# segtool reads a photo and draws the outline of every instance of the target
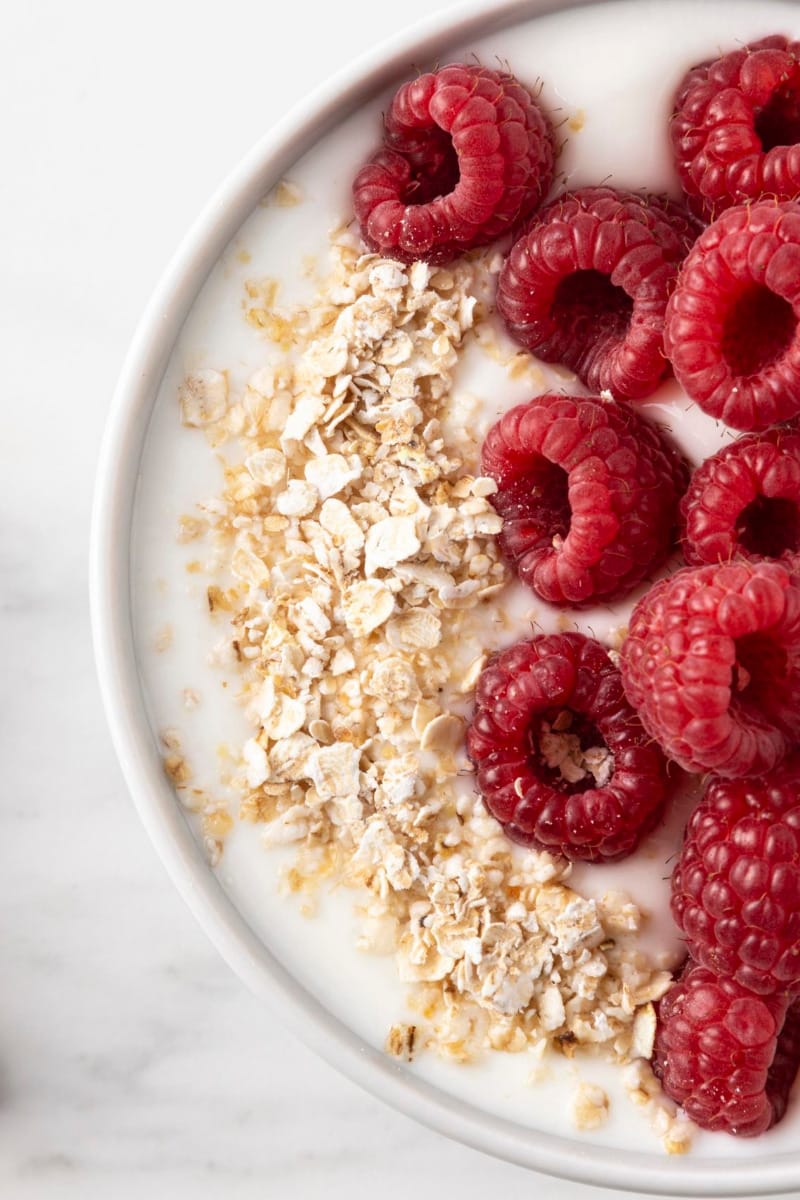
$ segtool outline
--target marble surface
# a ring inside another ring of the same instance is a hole
[[[183,0],[145,0],[124,8],[91,0],[16,2],[4,9],[4,65],[0,77],[0,112],[4,113],[3,268],[0,295],[4,416],[0,455],[2,638],[3,839],[0,859],[0,1195],[11,1200],[108,1197],[287,1197],[440,1196],[444,1187],[463,1198],[494,1194],[591,1200],[595,1189],[546,1181],[443,1140],[366,1096],[283,1031],[222,963],[179,899],[139,826],[111,749],[95,681],[87,606],[86,557],[93,468],[109,398],[138,315],[177,241],[217,183],[270,122],[332,70],[430,8],[429,0],[404,0],[403,9],[351,0],[324,7],[311,0],[282,5],[234,0],[210,7]],[[312,12],[316,35],[313,47],[305,39]]]

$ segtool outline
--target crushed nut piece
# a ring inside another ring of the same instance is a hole
[[[653,1004],[648,1002],[637,1009],[633,1024],[631,1047],[630,1053],[633,1058],[637,1057],[649,1060],[652,1056],[653,1052],[657,1023],[656,1014]]]
[[[413,1057],[417,1027],[413,1025],[397,1024],[391,1027],[385,1043],[386,1052],[394,1057],[407,1062],[412,1061]]]

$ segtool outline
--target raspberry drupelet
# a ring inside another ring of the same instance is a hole
[[[467,750],[475,766],[478,786],[487,806],[513,840],[561,854],[572,860],[599,861],[617,859],[629,854],[657,821],[668,790],[665,758],[648,737],[624,695],[619,672],[600,643],[576,633],[538,637],[518,643],[493,657],[482,672],[476,690],[476,710],[467,735]]]
[[[653,1066],[666,1094],[682,1106],[689,1117],[702,1128],[749,1138],[765,1132],[783,1117],[800,1059],[800,1010],[789,1002],[786,994],[761,997],[753,995],[731,979],[718,979],[710,970],[689,960],[681,977],[659,1002]]]
[[[727,778],[761,774],[773,769],[800,737],[800,583],[783,564],[741,560],[725,566],[688,567],[657,583],[635,606],[621,653],[621,667],[626,693],[645,726],[667,755],[690,772],[712,771]]]
[[[673,873],[671,906],[674,918],[684,934],[691,956],[718,975],[733,979],[741,986],[762,995],[797,990],[800,985],[800,755],[794,754],[770,773],[758,779],[728,780],[712,779],[689,821],[680,857]]]
[[[652,393],[669,368],[663,349],[664,311],[681,263],[700,230],[678,204],[599,186],[566,193],[538,214],[513,246],[499,277],[497,306],[513,338],[539,358],[571,367],[591,391],[609,391],[618,399],[639,399]]]
[[[761,430],[800,413],[800,334],[797,329],[800,312],[800,203],[765,201],[729,209],[700,236],[685,261],[667,307],[664,342],[677,380],[704,411],[741,431]]]
[[[732,205],[755,200],[766,194],[782,200],[800,195],[800,43],[774,35],[692,68],[683,79],[677,94],[670,129],[675,163],[690,207],[708,220]]]
[[[761,433],[745,435],[708,458],[694,473],[681,503],[682,538],[685,560],[690,564],[726,562],[737,556],[748,558],[790,558],[800,553],[800,428],[795,424],[775,426]]]
[[[523,582],[549,603],[575,606],[623,597],[665,559],[673,545],[677,526],[678,502],[687,484],[688,469],[657,429],[630,407],[597,398],[570,397],[547,394],[511,409],[489,430],[482,452],[482,471],[497,480],[498,491],[491,500],[504,521],[500,542],[504,554]]]
[[[419,259],[440,265],[471,249],[509,233],[540,204],[552,184],[555,153],[551,125],[532,94],[513,75],[471,65],[450,65],[402,85],[386,113],[384,145],[360,170],[353,185],[354,208],[364,241],[373,250],[409,263]]]

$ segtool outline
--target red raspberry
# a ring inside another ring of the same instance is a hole
[[[687,563],[719,563],[731,560],[734,556],[778,558],[790,558],[800,552],[800,430],[795,426],[774,426],[765,432],[747,435],[726,446],[705,461],[694,474],[681,504],[684,552]]]
[[[676,528],[678,499],[687,483],[687,467],[656,430],[630,407],[599,399],[545,395],[511,409],[489,431],[482,451],[482,471],[496,479],[499,489],[492,502],[504,521],[500,542],[505,555],[522,580],[548,602],[575,605],[624,596],[669,554]]]
[[[573,860],[600,861],[627,856],[657,821],[666,793],[666,764],[658,748],[651,742],[625,698],[619,672],[601,645],[581,634],[542,636],[518,643],[492,658],[482,673],[476,690],[476,711],[467,734],[467,749],[477,771],[477,783],[487,806],[513,840],[557,852]]]
[[[660,1001],[653,1065],[666,1094],[682,1106],[689,1117],[702,1128],[745,1137],[757,1136],[781,1120],[786,1110],[789,1094],[800,1060],[800,1014],[796,1008],[789,1008],[786,994],[757,998],[732,980],[716,978],[711,971],[690,961],[682,976]]]
[[[731,778],[771,771],[800,736],[800,582],[780,563],[739,561],[726,566],[687,567],[656,584],[635,606],[621,654],[621,668],[627,697],[638,711],[643,724],[668,755],[690,772],[712,771]]]
[[[686,937],[691,956],[718,975],[733,979],[742,987],[763,995],[797,989],[800,984],[800,755],[795,754],[763,778],[744,780],[712,780],[689,821],[681,854],[672,877],[672,913]]]
[[[440,264],[511,231],[515,223],[532,213],[548,191],[553,177],[554,152],[552,127],[531,94],[512,74],[496,72],[479,66],[451,65],[401,86],[385,117],[385,145],[359,171],[353,186],[354,207],[364,241],[373,250],[409,263],[419,259]]]
[[[542,360],[569,365],[591,390],[607,390],[620,399],[637,399],[652,393],[668,368],[663,349],[664,313],[679,267],[698,231],[678,205],[601,186],[567,193],[543,210],[513,246],[499,277],[497,306],[513,338]]]
[[[687,257],[666,310],[665,346],[678,381],[705,412],[740,430],[762,429],[800,413],[800,336],[796,325],[800,307],[800,203],[768,201],[730,209],[704,231]]]
[[[768,194],[780,199],[795,197],[800,189],[800,44],[775,35],[693,68],[684,78],[677,95],[670,130],[676,166],[690,205],[708,220],[727,207]]]

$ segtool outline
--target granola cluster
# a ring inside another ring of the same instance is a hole
[[[408,266],[364,252],[342,229],[332,239],[332,272],[311,306],[280,312],[269,282],[249,286],[245,316],[274,339],[266,364],[235,397],[224,372],[202,370],[185,379],[180,395],[183,423],[203,428],[213,447],[230,446],[222,497],[204,505],[204,516],[183,518],[180,539],[210,536],[227,579],[209,586],[209,606],[225,625],[224,650],[234,657],[253,734],[241,750],[239,818],[263,824],[266,845],[293,843],[298,853],[286,879],[291,890],[311,892],[320,880],[332,876],[363,890],[361,949],[394,955],[420,1021],[390,1030],[386,1049],[404,1059],[423,1046],[463,1062],[488,1049],[574,1052],[578,1046],[601,1047],[623,1063],[651,1056],[655,1023],[653,1005],[672,980],[636,947],[643,916],[628,896],[617,891],[589,900],[568,887],[568,862],[511,845],[476,793],[462,738],[474,683],[489,654],[513,636],[503,608],[507,577],[495,542],[501,523],[489,500],[496,484],[477,473],[479,402],[460,385],[457,368],[463,351],[485,318],[487,289],[498,266],[487,254],[443,270],[418,262]],[[548,752],[570,779],[577,770],[603,775],[605,762],[577,763],[569,732],[553,728]],[[583,1097],[581,1122],[601,1121],[605,1103],[590,1099],[591,1121]]]

